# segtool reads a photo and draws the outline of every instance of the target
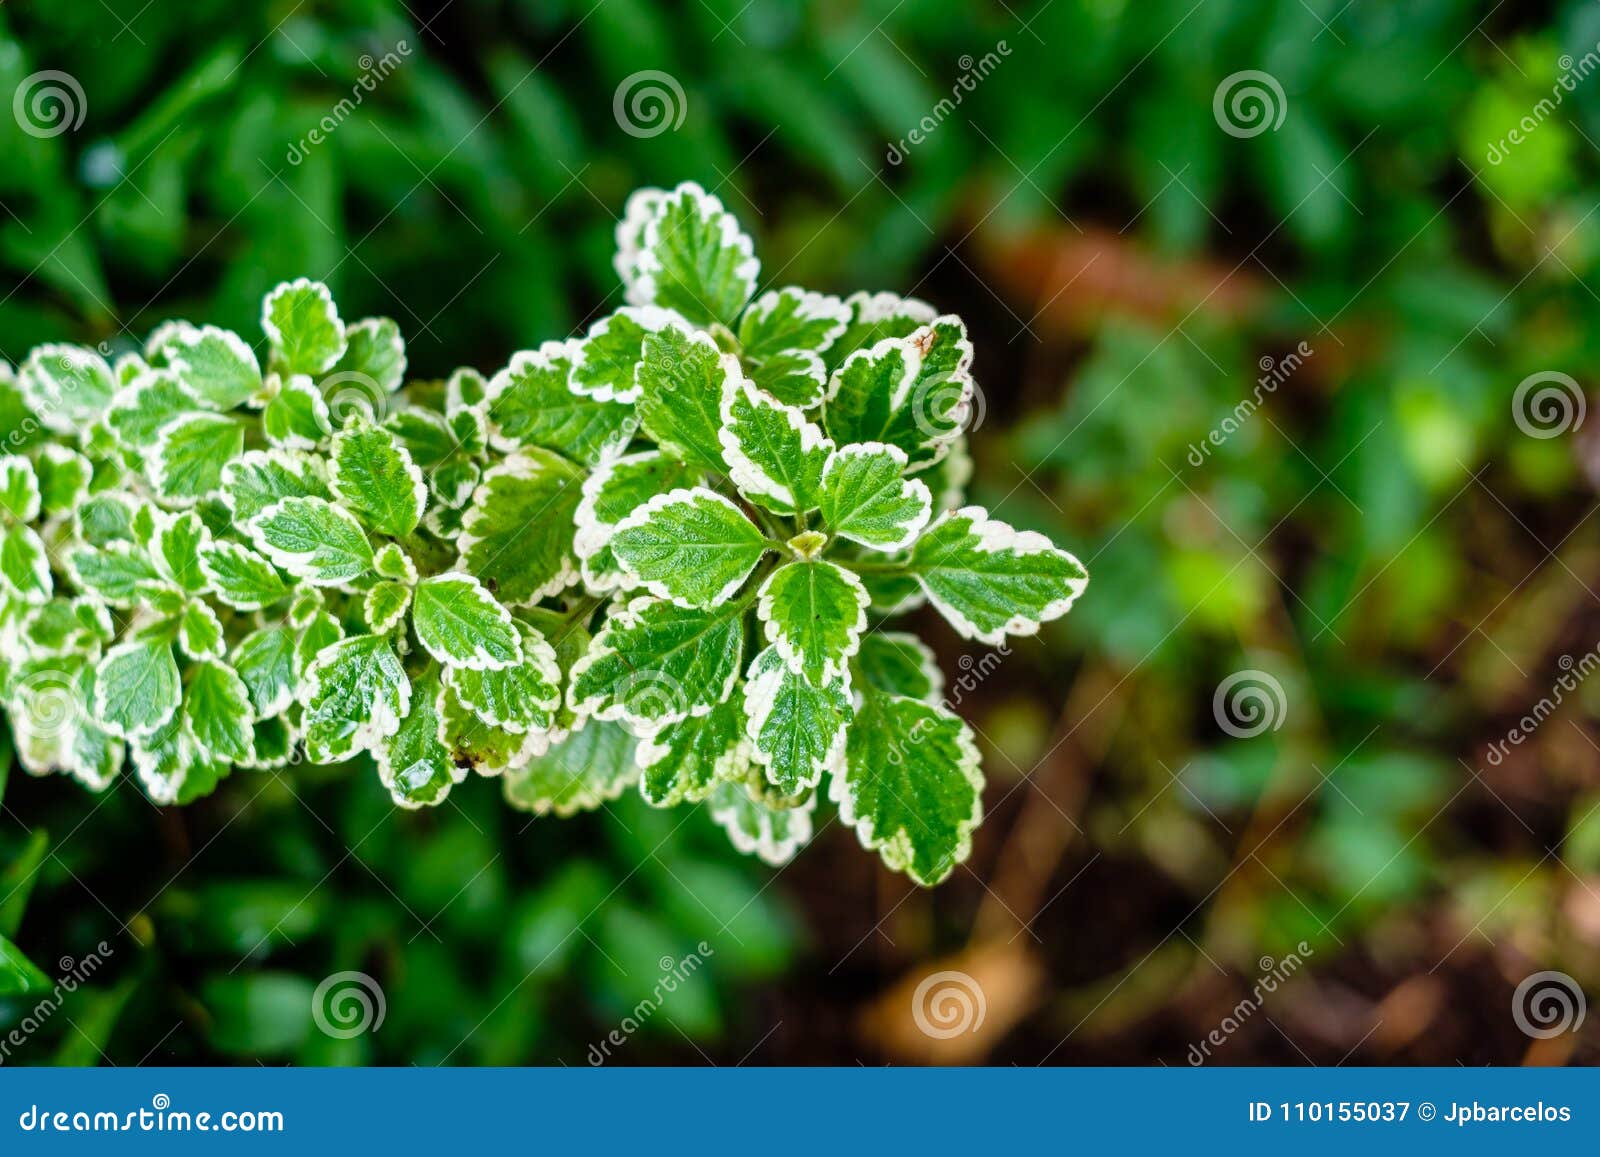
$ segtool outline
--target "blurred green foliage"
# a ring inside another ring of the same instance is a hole
[[[610,230],[630,188],[700,179],[755,228],[773,282],[911,290],[969,317],[986,407],[974,440],[975,498],[1072,546],[1095,576],[1078,612],[1017,654],[964,706],[1003,754],[975,872],[1005,863],[1013,782],[1075,745],[1100,752],[1079,843],[1053,872],[1046,899],[1092,856],[1147,861],[1189,898],[1091,955],[1133,968],[1192,906],[1185,936],[1248,974],[1257,955],[1310,939],[1322,968],[1356,955],[1372,961],[1369,994],[1445,963],[1473,930],[1596,981],[1595,929],[1557,901],[1600,871],[1600,794],[1589,727],[1570,702],[1500,766],[1483,755],[1597,638],[1590,588],[1600,580],[1582,438],[1528,438],[1511,419],[1513,389],[1530,374],[1557,370],[1589,383],[1600,369],[1599,76],[1562,86],[1600,45],[1600,10],[1576,1],[1494,9],[1461,0],[1392,5],[1313,0],[1054,0],[1050,3],[468,0],[413,11],[399,0],[104,2],[0,9],[0,94],[41,68],[71,72],[87,94],[82,127],[43,139],[0,116],[0,357],[57,337],[130,345],[167,315],[248,328],[264,289],[297,274],[328,279],[351,315],[391,314],[407,332],[416,374],[495,365],[617,303]],[[394,817],[371,783],[292,778],[232,782],[191,816],[157,815],[132,791],[93,800],[59,784],[11,784],[0,829],[0,977],[16,974],[7,939],[43,961],[117,934],[115,968],[30,1041],[30,1058],[571,1063],[639,999],[638,980],[708,935],[717,954],[634,1057],[679,1057],[723,1033],[736,1059],[771,1027],[740,1015],[786,964],[827,974],[877,917],[844,918],[828,881],[802,874],[795,889],[822,945],[796,960],[800,924],[757,868],[730,864],[697,820],[678,832],[631,799],[567,832],[504,812],[482,791],[434,815]],[[309,1030],[308,992],[331,971],[362,968],[383,979],[389,1014],[383,1031],[344,1042]],[[933,913],[859,984],[871,991],[923,953],[952,946],[985,891],[975,876],[907,906]],[[1240,669],[1264,670],[1285,689],[1280,725],[1243,740],[1221,732],[1211,709],[1216,686]],[[1270,73],[1288,105],[1281,126],[1248,138],[1221,132],[1213,102],[1222,79],[1247,68]],[[683,124],[653,138],[624,133],[612,108],[619,85],[645,68],[668,72],[684,89]],[[971,60],[1002,49],[1000,63],[896,166],[885,151],[950,95]],[[290,150],[403,41],[405,60],[296,165]],[[1309,350],[1219,445],[1190,458],[1302,341]],[[1035,930],[1091,940],[1094,908],[1065,901]],[[1060,718],[1065,688],[1103,676],[1083,718]],[[1061,1036],[1046,1003],[1039,1039]],[[1129,268],[1135,289],[1097,275]]]

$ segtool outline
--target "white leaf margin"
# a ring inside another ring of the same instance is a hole
[[[648,333],[658,333],[671,326],[693,331],[692,324],[674,310],[647,304],[624,306],[595,322],[583,339],[551,344],[569,344],[572,348],[567,388],[576,395],[597,401],[630,404],[636,402],[642,389],[637,380],[638,366],[634,367],[633,386],[620,390],[610,384],[592,387],[578,380],[579,372],[586,367],[589,343],[608,334],[615,319],[619,316],[638,325]]]
[[[812,792],[804,802],[778,813],[751,799],[745,787],[739,783],[730,782],[717,785],[707,804],[713,820],[724,829],[735,848],[745,855],[753,854],[771,867],[782,867],[793,859],[798,850],[811,840],[813,833],[813,814],[817,805],[818,793]],[[758,835],[751,837],[739,824],[740,809],[750,809],[758,818]],[[776,813],[790,817],[791,830],[781,838],[776,831],[773,820]],[[730,801],[718,797],[724,792],[741,794]]]
[[[804,671],[805,661],[791,636],[773,614],[775,607],[771,588],[776,577],[788,568],[812,566],[831,569],[844,577],[854,596],[857,609],[856,619],[848,630],[848,640],[845,650],[836,657],[824,658],[822,688],[827,688],[842,676],[847,678],[850,660],[858,653],[861,640],[867,624],[866,610],[870,602],[870,596],[860,578],[847,568],[827,559],[797,560],[778,567],[769,574],[758,591],[757,618],[763,623],[765,640],[774,646],[788,668],[802,678],[806,678]]]
[[[918,479],[903,477],[909,462],[908,455],[898,447],[884,442],[871,441],[859,443],[849,443],[837,448],[824,466],[820,486],[825,493],[830,485],[830,475],[843,462],[851,458],[860,458],[887,454],[895,463],[901,474],[901,498],[916,501],[921,509],[920,517],[907,524],[902,538],[888,544],[869,541],[850,533],[839,531],[839,536],[875,550],[892,553],[909,547],[923,532],[933,515],[932,495],[927,485]]]
[[[431,576],[416,584],[412,600],[413,611],[423,590],[436,591],[448,586],[460,591],[470,591],[474,599],[481,598],[476,605],[489,607],[491,617],[517,637],[516,647],[520,650],[521,637],[511,612],[471,573],[458,569]],[[500,660],[490,653],[482,640],[474,640],[474,650],[470,655],[462,656],[435,649],[417,628],[414,616],[413,629],[422,648],[442,665],[481,671],[502,670],[515,664],[517,660]]]
[[[483,510],[494,481],[504,477],[527,480],[535,477],[545,469],[529,454],[515,453],[484,472],[462,514],[461,527],[455,542],[458,561],[452,573],[461,573],[477,578],[466,567],[466,558],[471,549],[487,539],[483,536],[471,533],[468,526],[474,512]],[[576,559],[575,550],[563,554],[559,569],[544,585],[531,592],[525,600],[510,605],[530,608],[545,599],[582,584],[583,576]]]
[[[835,447],[820,425],[809,420],[800,408],[783,403],[758,388],[741,373],[738,378],[725,377],[719,407],[721,422],[718,433],[731,479],[746,497],[765,497],[793,512],[799,506],[791,487],[775,479],[747,453],[736,428],[741,423],[734,410],[740,402],[754,410],[769,409],[779,413],[792,431],[799,435],[802,456],[827,446],[831,457]]]
[[[1047,604],[1036,616],[1018,612],[995,630],[985,631],[937,594],[916,570],[914,561],[907,566],[928,599],[962,636],[992,646],[999,646],[1007,636],[1030,636],[1036,634],[1042,625],[1067,613],[1088,585],[1088,569],[1071,553],[1057,546],[1043,534],[1017,529],[1002,521],[990,518],[985,507],[970,505],[941,515],[928,526],[928,534],[948,521],[964,519],[969,521],[968,533],[976,539],[975,548],[982,553],[996,553],[1007,549],[1023,555],[1048,554],[1062,556],[1084,573],[1085,578],[1069,581],[1069,593]]]
[[[703,486],[689,488],[680,487],[654,496],[636,508],[612,528],[611,539],[628,530],[642,528],[669,507],[698,505],[707,500],[720,505],[759,534],[761,530],[728,498]],[[728,582],[707,603],[695,603],[674,594],[666,584],[659,580],[646,580],[633,569],[624,557],[613,548],[613,554],[619,565],[632,579],[631,585],[643,588],[656,598],[684,609],[697,610],[710,610],[724,605],[744,586],[770,547],[764,543],[757,550],[755,559],[743,573]]]
[[[634,630],[646,608],[663,604],[663,600],[649,595],[639,595],[622,604],[621,599],[613,600],[604,625],[594,636],[587,650],[574,663],[568,675],[566,700],[570,710],[580,719],[591,718],[602,721],[619,721],[637,736],[648,735],[687,718],[704,716],[731,695],[740,677],[741,665],[735,662],[712,702],[689,705],[686,710],[668,712],[662,716],[648,718],[634,714],[622,702],[614,702],[602,707],[598,706],[605,696],[598,694],[579,700],[574,694],[578,681],[600,659],[618,653],[608,640],[615,631]],[[635,672],[634,678],[650,678],[654,671]]]
[[[903,871],[919,885],[930,886],[939,881],[923,879],[910,869],[916,857],[910,834],[902,828],[885,838],[875,831],[872,817],[857,813],[855,796],[849,789],[848,759],[845,768],[830,778],[828,794],[837,807],[840,821],[854,830],[863,849],[878,852],[884,863],[894,870]],[[974,789],[973,803],[968,815],[956,824],[957,842],[949,860],[950,870],[969,859],[972,847],[972,833],[982,822],[984,781],[980,770],[981,758],[970,727],[957,715],[940,704],[929,704],[911,699],[938,715],[957,724],[956,741],[960,756],[956,768]]]
[[[745,284],[745,301],[754,294],[759,278],[760,266],[751,237],[743,231],[734,215],[726,209],[721,200],[694,181],[686,181],[649,202],[640,199],[640,213],[648,202],[652,210],[644,225],[637,254],[629,254],[634,279],[628,291],[629,304],[646,305],[655,303],[658,291],[656,279],[663,267],[656,251],[661,242],[660,228],[670,201],[688,198],[701,220],[716,225],[721,247],[735,249],[741,258],[732,275]],[[622,255],[619,249],[619,269]]]
[[[278,284],[264,297],[261,312],[261,326],[273,348],[280,349],[284,347],[283,334],[280,328],[272,319],[272,307],[277,300],[297,291],[309,290],[322,304],[325,318],[338,333],[341,349],[316,368],[316,372],[326,372],[339,361],[348,345],[348,339],[345,325],[339,315],[330,288],[324,283],[303,276],[292,281]]]
[[[404,717],[409,713],[413,691],[411,680],[405,677],[402,664],[402,680],[398,687],[400,702],[398,711],[391,709],[385,696],[376,696],[374,709],[369,710],[367,719],[358,721],[356,729],[347,739],[348,749],[331,755],[329,762],[341,762],[364,750],[375,755],[383,741],[397,733]],[[375,636],[369,635],[355,635],[336,640],[320,650],[304,672],[294,700],[308,711],[320,692],[323,672],[336,660],[340,652]],[[401,662],[390,647],[397,664]]]
[[[329,456],[330,465],[328,485],[336,499],[347,503],[352,501],[350,493],[341,481],[339,462],[341,450],[353,437],[376,432],[387,439],[389,447],[396,453],[411,484],[416,523],[420,524],[426,511],[428,488],[421,468],[416,465],[408,449],[394,434],[383,427],[358,423],[341,429],[333,435]]]
[[[762,651],[752,664],[743,690],[746,719],[746,739],[749,745],[751,759],[766,772],[772,767],[772,754],[761,747],[759,736],[774,709],[779,691],[786,679],[798,679],[809,684],[805,675],[792,669],[779,651]],[[829,740],[822,761],[813,761],[810,773],[800,781],[800,788],[807,790],[816,787],[825,775],[843,772],[850,717],[841,712],[839,726]],[[851,702],[850,680],[846,674],[841,690],[847,705]],[[826,684],[819,690],[831,694],[835,689],[834,684]]]

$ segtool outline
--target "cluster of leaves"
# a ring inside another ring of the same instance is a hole
[[[113,366],[92,349],[45,345],[5,380],[20,437],[47,435],[3,462],[5,692],[23,766],[106,787],[128,758],[153,800],[191,801],[235,769],[337,763],[368,753],[397,804],[435,805],[470,771],[502,776],[507,801],[540,814],[593,808],[633,785],[656,807],[706,800],[737,846],[779,864],[808,839],[822,781],[845,822],[891,866],[932,884],[964,858],[981,811],[977,748],[966,725],[944,706],[932,653],[912,635],[876,630],[883,619],[927,600],[964,635],[993,644],[1065,613],[1088,579],[1072,555],[958,502],[968,463],[961,437],[972,399],[971,347],[960,319],[890,294],[838,298],[792,288],[757,294],[752,242],[717,199],[691,184],[635,194],[619,227],[617,264],[630,302],[577,338],[519,353],[488,381],[470,370],[404,389],[405,347],[392,320],[342,321],[325,285],[303,280],[278,286],[262,304],[266,359],[236,333],[171,322]]]

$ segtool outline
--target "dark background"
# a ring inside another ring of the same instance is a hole
[[[426,815],[395,812],[368,766],[238,775],[188,810],[155,809],[127,777],[103,795],[13,771],[0,802],[0,930],[46,970],[108,942],[108,964],[7,1058],[13,1063],[585,1063],[586,1054],[702,939],[707,962],[611,1054],[612,1063],[1182,1063],[1292,953],[1296,974],[1223,1034],[1211,1063],[1586,1063],[1600,1055],[1596,1024],[1542,1040],[1518,1030],[1512,990],[1540,969],[1600,984],[1600,683],[1559,690],[1600,648],[1599,417],[1536,438],[1514,396],[1531,374],[1594,382],[1600,335],[1600,9],[1588,3],[1158,0],[784,2],[780,0],[542,0],[0,3],[0,97],[43,69],[69,73],[84,93],[81,125],[43,137],[0,114],[0,357],[58,338],[132,349],[158,321],[176,315],[256,333],[260,296],[278,280],[304,274],[329,281],[345,316],[392,315],[406,334],[415,377],[467,364],[486,370],[621,303],[609,262],[614,220],[633,187],[697,179],[755,233],[766,281],[912,292],[968,319],[981,392],[973,499],[1074,549],[1094,576],[1074,613],[996,660],[918,615],[985,746],[988,814],[969,864],[932,892],[885,872],[834,822],[784,871],[739,859],[703,814],[651,811],[632,795],[590,817],[529,820],[476,779]],[[317,984],[344,969],[368,973],[386,995],[382,1027],[347,1040],[318,1032],[308,1011]],[[929,1039],[910,1012],[918,983],[953,969],[984,994],[984,1021],[948,1040]],[[638,138],[613,114],[618,88],[643,69],[667,72],[682,90],[677,128]],[[1283,119],[1253,136],[1225,132],[1214,100],[1243,69],[1271,75]],[[1243,738],[1219,725],[1213,695],[1242,670],[1283,689],[1269,727]],[[404,59],[297,165],[288,151],[403,40]],[[1270,368],[1289,372],[1211,453],[1191,456]],[[927,116],[935,127],[896,164],[888,151]],[[1543,700],[1531,737],[1489,754]],[[21,1023],[32,1002],[0,998],[0,1027]],[[1535,127],[1493,157],[1524,116]]]

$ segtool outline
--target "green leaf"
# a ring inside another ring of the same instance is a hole
[[[753,243],[718,199],[693,182],[685,182],[659,199],[643,231],[628,296],[633,305],[656,305],[675,310],[696,324],[707,325],[717,321],[731,327],[754,292],[760,266],[753,254]]]
[[[970,506],[940,516],[917,541],[907,568],[914,574],[932,603],[962,635],[995,646],[1007,635],[1035,634],[1041,624],[1065,614],[1087,584],[1088,573],[1072,555],[1060,549],[1039,533],[1015,530],[1001,521],[990,519],[982,507]]]
[[[360,387],[375,386],[376,390],[360,392],[371,394],[371,405],[376,406],[382,394],[392,394],[402,386],[407,365],[404,342],[398,324],[389,317],[363,319],[345,328],[346,350],[335,365],[323,387],[333,386],[336,390],[345,385]]]
[[[766,292],[750,305],[739,322],[738,337],[744,357],[760,360],[788,351],[802,350],[819,353],[828,349],[845,330],[852,318],[852,310],[844,301],[834,296],[791,287]]]
[[[581,500],[574,513],[576,531],[572,547],[581,561],[583,581],[591,590],[602,592],[631,583],[609,547],[616,524],[656,495],[693,484],[699,474],[677,459],[653,450],[627,456],[600,467],[583,482]]]
[[[82,433],[105,413],[116,391],[116,383],[110,368],[98,353],[82,347],[58,344],[46,344],[35,348],[19,370],[17,382],[32,413],[48,429],[71,435]]]
[[[293,757],[300,737],[283,716],[256,720],[252,725],[252,742],[250,755],[238,765],[242,768],[263,770],[286,767]]]
[[[311,663],[321,656],[321,652],[346,636],[341,623],[327,612],[319,611],[312,613],[303,624],[297,620],[291,606],[290,623],[295,626],[299,633],[295,641],[295,665],[297,673],[303,678]]]
[[[411,584],[417,580],[417,572],[415,564],[397,543],[386,543],[375,553],[373,567],[374,571],[383,577]]]
[[[828,460],[821,482],[820,510],[823,523],[833,533],[878,550],[895,551],[909,546],[926,525],[932,511],[931,493],[922,481],[902,477],[908,463],[904,450],[881,443],[866,443],[841,446]]]
[[[582,473],[574,464],[544,449],[528,449],[486,472],[466,514],[458,543],[463,569],[481,579],[505,606],[528,606],[565,589],[580,579],[573,549],[574,513],[581,496]]]
[[[73,599],[57,598],[28,610],[22,626],[23,638],[28,649],[35,654],[63,655],[90,652],[101,643],[110,641],[115,634],[107,607],[97,598],[86,597]]]
[[[632,405],[577,394],[569,385],[577,342],[546,342],[535,351],[522,351],[489,382],[486,401],[492,441],[496,448],[506,453],[534,445],[555,451],[589,466],[622,453],[631,437],[635,424]]]
[[[296,634],[290,627],[272,626],[259,629],[245,636],[233,650],[229,662],[247,688],[254,717],[258,719],[277,716],[287,709],[293,700],[297,683],[295,666]]]
[[[133,538],[132,527],[136,504],[130,496],[114,491],[93,495],[83,501],[72,514],[77,536],[90,546],[102,546],[118,541],[130,542]]]
[[[972,349],[961,321],[948,314],[902,338],[887,339],[851,355],[830,378],[824,408],[824,424],[829,435],[840,443],[888,443],[905,451],[914,470],[938,462],[968,422],[975,387],[969,371]]]
[[[144,552],[129,541],[113,541],[101,549],[84,548],[73,551],[68,557],[68,569],[76,585],[85,591],[115,606],[131,606],[154,589],[165,586],[155,568]]]
[[[40,486],[33,465],[28,459],[17,455],[0,456],[0,509],[7,521],[22,523],[32,522],[39,517],[41,506]]]
[[[791,668],[802,673],[818,687],[833,683],[844,671],[850,657],[855,654],[866,623],[867,593],[857,576],[826,560],[793,561],[775,570],[761,586],[757,606],[758,617],[765,625],[765,634]]]
[[[0,874],[0,922],[0,936],[16,937],[34,887],[39,881],[39,868],[45,861],[50,849],[50,838],[43,827],[33,827],[27,834],[26,839]],[[0,796],[3,796],[4,781],[0,779]]]
[[[415,463],[426,471],[433,470],[457,453],[457,436],[444,415],[428,409],[413,406],[388,415],[382,426],[396,437]]]
[[[503,778],[504,797],[511,806],[540,815],[552,813],[563,818],[584,810],[592,810],[620,796],[640,775],[634,757],[634,739],[618,725],[590,719],[564,741],[531,758],[523,767],[507,769]]]
[[[754,854],[776,868],[790,861],[799,848],[811,840],[813,826],[812,816],[816,803],[816,796],[813,792],[801,803],[788,807],[775,806],[752,797],[747,788],[739,783],[726,781],[716,784],[708,804],[712,817],[727,833],[734,846],[744,854]]]
[[[850,355],[858,350],[869,348],[888,338],[903,338],[935,320],[938,311],[919,299],[902,297],[888,292],[872,293],[856,292],[844,300],[850,311],[850,319],[845,329],[826,350],[824,360],[830,374],[837,370]]]
[[[411,604],[412,590],[408,583],[397,581],[384,581],[376,584],[367,591],[363,599],[363,618],[370,633],[387,634],[398,625]]]
[[[281,601],[291,590],[268,559],[248,548],[232,542],[219,540],[205,544],[200,550],[199,565],[210,591],[226,605],[237,610],[257,610]]]
[[[200,562],[201,551],[211,543],[210,532],[196,512],[188,511],[181,513],[154,512],[155,532],[150,545],[151,559],[162,576],[187,593],[194,594],[205,589],[206,581]]]
[[[319,585],[334,585],[349,581],[369,571],[373,561],[372,547],[353,515],[321,498],[291,497],[277,500],[248,521],[249,530],[272,561],[292,575]]]
[[[32,993],[51,990],[53,981],[39,969],[6,937],[0,935],[0,999],[10,1000],[25,997]]]
[[[151,484],[160,496],[174,503],[189,504],[214,494],[221,488],[224,467],[243,452],[244,427],[235,419],[222,415],[195,413],[175,420],[159,432],[155,445],[149,450],[148,469]]]
[[[307,454],[276,449],[249,451],[229,463],[224,469],[222,497],[239,523],[253,518],[268,506],[284,498],[313,497],[328,500],[332,495],[323,477],[318,460]]]
[[[905,872],[920,885],[937,884],[971,853],[971,833],[981,819],[982,777],[978,770],[979,755],[966,724],[943,708],[911,699],[870,694],[848,731],[845,772],[832,778],[829,796],[839,807],[841,821],[854,828],[863,847],[878,851],[888,868]]]
[[[36,532],[26,525],[12,524],[5,527],[0,542],[0,587],[26,602],[41,603],[49,598],[54,588],[45,546]]]
[[[540,633],[519,622],[520,652],[517,662],[498,669],[453,667],[448,673],[449,683],[463,704],[485,722],[516,734],[532,730],[549,730],[561,703],[561,672],[555,651]]]
[[[846,329],[853,311],[837,297],[791,287],[778,291],[769,291],[752,303],[740,320],[738,336],[748,377],[761,389],[786,404],[808,409],[822,402],[827,376],[822,355]]]
[[[333,367],[345,352],[347,345],[345,331],[327,286],[302,278],[278,286],[263,300],[262,327],[273,347],[274,361],[285,373],[318,374]]]
[[[168,722],[151,734],[130,743],[130,750],[136,774],[152,801],[160,805],[181,803],[206,793],[221,775],[217,761],[202,750],[188,729],[182,716],[175,714]]]
[[[148,735],[171,719],[181,700],[179,673],[170,644],[157,639],[139,639],[119,644],[109,649],[96,668],[93,707],[94,717],[117,737],[127,738]]]
[[[936,703],[943,697],[944,679],[933,651],[914,634],[876,630],[864,636],[852,666],[857,684],[891,695],[902,696]]]
[[[106,421],[120,443],[126,448],[143,451],[154,446],[161,431],[175,420],[202,408],[199,399],[187,389],[174,371],[164,369],[145,372],[117,392],[108,409]]]
[[[43,510],[52,514],[72,514],[84,498],[94,473],[94,467],[87,458],[68,448],[54,443],[41,446],[34,466],[37,476]]]
[[[478,580],[467,574],[451,573],[422,580],[415,589],[411,623],[421,646],[438,661],[450,667],[477,669],[502,668],[521,658],[521,640],[509,612],[494,599]]]
[[[642,426],[661,448],[695,466],[721,473],[726,471],[720,438],[722,398],[726,389],[734,387],[743,379],[737,356],[721,352],[709,335],[671,324],[644,339],[644,356],[637,373],[640,392],[636,410]]]
[[[183,716],[186,729],[204,751],[220,759],[236,763],[246,758],[251,749],[253,715],[248,689],[238,674],[225,664],[214,661],[202,661],[191,666],[183,697]]]
[[[488,723],[463,704],[450,686],[446,686],[440,702],[441,724],[440,740],[450,749],[452,760],[459,766],[469,765],[482,776],[500,775],[510,768],[521,767],[533,756],[546,750],[549,745],[549,734],[538,731],[515,733]]]
[[[229,410],[241,405],[262,390],[262,375],[254,350],[236,334],[213,326],[176,330],[163,349],[169,367],[178,374],[187,391],[212,408],[219,410]]]
[[[622,567],[656,596],[686,607],[712,607],[728,601],[747,580],[767,548],[765,536],[731,501],[705,488],[675,490],[652,498],[617,525],[608,545]]]
[[[823,470],[834,448],[819,426],[807,420],[799,408],[784,405],[753,387],[748,381],[727,381],[720,411],[722,424],[719,436],[730,476],[745,497],[778,513],[789,514],[816,508]]]
[[[381,780],[397,804],[409,808],[434,805],[442,801],[452,785],[466,776],[466,769],[457,767],[450,749],[440,738],[441,722],[438,703],[441,692],[437,674],[431,671],[417,681],[409,712],[401,720],[394,734],[377,745],[373,753]]]
[[[638,743],[636,759],[642,773],[640,785],[643,798],[654,807],[669,807],[685,801],[696,802],[705,799],[719,780],[737,775],[741,762],[748,760],[744,730],[744,716],[740,698],[733,696],[712,708],[709,713],[667,725]]]
[[[743,609],[731,602],[711,610],[688,609],[642,596],[613,612],[573,670],[567,700],[576,713],[606,720],[621,719],[644,732],[693,715],[704,715],[730,695],[738,676],[743,644]]]
[[[853,713],[847,685],[841,680],[823,688],[790,667],[775,647],[768,647],[752,663],[744,689],[746,724],[753,759],[760,765],[768,782],[784,796],[792,796],[819,783],[824,772],[840,772],[844,766],[846,728]]]
[[[675,323],[686,328],[687,321],[673,311],[650,307],[639,308],[624,306],[612,314],[601,318],[593,325],[584,339],[573,346],[569,386],[573,392],[600,402],[633,403],[641,392],[637,380],[645,337]]]
[[[183,608],[178,626],[177,641],[180,649],[187,657],[196,659],[221,657],[225,650],[222,625],[216,613],[205,602],[196,600],[187,603]]]
[[[425,508],[427,492],[422,473],[386,429],[359,423],[340,431],[333,439],[331,485],[336,497],[373,531],[393,537],[404,537],[416,529]]]
[[[373,750],[380,741],[396,734],[411,705],[413,689],[387,637],[364,635],[339,641],[323,649],[307,669],[302,693],[306,708],[304,719],[306,754],[315,763],[334,763],[363,750]]]
[[[317,448],[332,432],[332,422],[327,401],[308,376],[297,375],[281,382],[276,393],[263,410],[261,420],[263,433],[275,447],[292,450],[309,450]]]

